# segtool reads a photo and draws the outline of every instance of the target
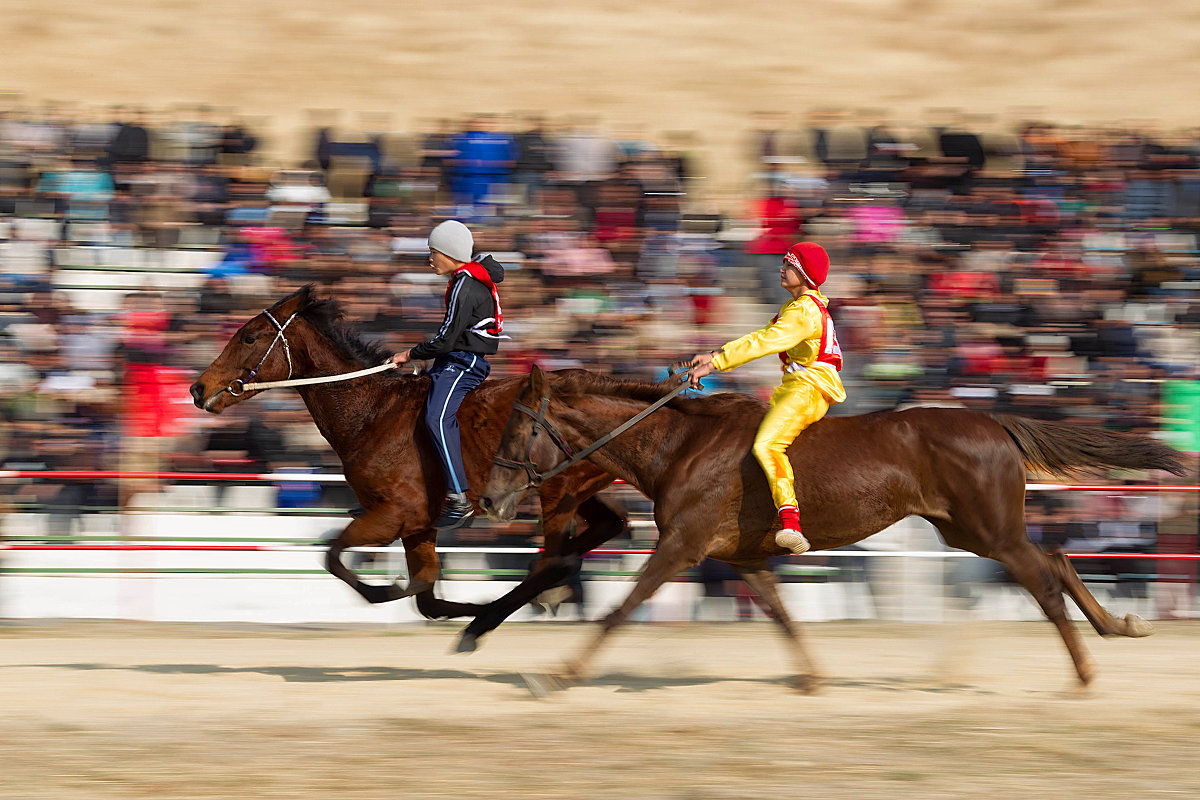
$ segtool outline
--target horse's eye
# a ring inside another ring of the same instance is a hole
[[[243,342],[248,345],[255,343],[255,336],[251,334],[247,334],[243,336]]]

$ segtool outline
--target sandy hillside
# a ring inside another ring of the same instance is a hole
[[[836,3],[690,0],[585,0],[557,5],[536,1],[421,3],[361,0],[336,5],[320,0],[248,0],[244,2],[11,0],[0,5],[0,30],[6,31],[0,61],[0,90],[27,101],[132,102],[156,106],[202,102],[271,117],[277,129],[271,145],[276,153],[295,153],[308,109],[343,109],[342,124],[355,128],[363,114],[385,113],[391,129],[415,128],[431,117],[485,111],[545,111],[557,119],[580,113],[596,114],[612,129],[657,135],[668,130],[699,130],[705,170],[723,187],[744,173],[743,140],[754,111],[786,111],[796,123],[813,108],[878,109],[897,120],[929,119],[931,107],[997,115],[996,124],[1040,109],[1043,116],[1067,122],[1150,118],[1172,126],[1198,124],[1191,97],[1200,77],[1200,5],[1190,0],[1002,0],[985,3],[956,0],[840,0]]]

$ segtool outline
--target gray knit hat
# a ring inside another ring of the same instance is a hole
[[[464,262],[471,262],[473,253],[473,237],[467,226],[457,220],[448,220],[439,224],[431,231],[428,242],[429,249],[437,251],[457,261]]]

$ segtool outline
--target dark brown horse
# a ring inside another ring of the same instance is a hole
[[[1065,556],[1045,554],[1026,537],[1024,517],[1026,467],[1058,474],[1095,466],[1184,471],[1175,452],[1152,440],[1093,428],[944,408],[917,409],[824,419],[803,432],[790,451],[804,531],[816,551],[855,543],[912,514],[934,523],[947,545],[1000,561],[1056,625],[1084,685],[1093,678],[1093,665],[1067,616],[1063,593],[1071,596],[1100,635],[1144,636],[1150,625],[1132,614],[1118,621],[1096,601]],[[596,466],[630,483],[652,500],[660,538],[627,600],[603,620],[597,636],[548,683],[558,687],[581,679],[605,637],[672,576],[707,557],[730,563],[769,607],[789,640],[798,665],[797,686],[811,689],[820,677],[780,599],[767,559],[787,552],[773,542],[778,522],[765,477],[750,451],[765,405],[742,395],[722,394],[700,398],[675,400],[587,456]],[[627,383],[581,370],[547,374],[535,368],[517,399],[481,502],[493,518],[506,520],[539,475],[566,460],[564,453],[596,441],[667,392],[665,385]],[[557,436],[566,441],[566,450],[552,444]],[[540,429],[554,436],[534,436]]]
[[[445,494],[444,479],[422,417],[430,379],[394,370],[351,379],[297,388],[316,425],[341,460],[347,481],[367,513],[353,520],[329,546],[325,568],[373,604],[415,595],[418,610],[427,617],[475,616],[459,641],[459,651],[474,650],[477,639],[546,589],[569,577],[581,554],[625,530],[625,520],[593,495],[614,480],[592,464],[582,462],[539,488],[545,551],[524,581],[505,596],[485,606],[448,602],[432,593],[441,571],[432,524]],[[249,383],[335,375],[381,365],[391,353],[364,342],[342,323],[336,301],[314,297],[311,287],[304,287],[243,324],[190,389],[197,406],[215,414],[260,392],[243,388]],[[459,412],[464,462],[475,502],[492,462],[509,410],[525,381],[523,377],[485,382],[466,397]],[[374,585],[363,582],[340,558],[347,547],[387,545],[402,538],[410,577],[408,585]],[[569,537],[576,511],[588,526],[577,536]]]

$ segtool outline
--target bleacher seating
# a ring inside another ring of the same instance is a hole
[[[259,510],[263,513],[267,513],[276,508],[276,499],[277,487],[269,484],[260,484],[240,485],[236,484],[226,487],[221,500],[221,506],[228,509],[251,510]]]
[[[209,268],[220,260],[221,254],[217,250],[137,248],[114,246],[70,245],[56,248],[53,252],[52,286],[65,292],[77,307],[84,310],[114,310],[118,308],[125,293],[136,290],[172,291],[199,289],[203,284]]]

